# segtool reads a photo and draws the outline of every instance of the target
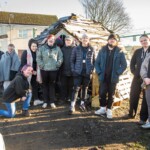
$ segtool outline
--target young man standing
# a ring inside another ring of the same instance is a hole
[[[63,54],[63,63],[61,69],[61,98],[62,102],[69,101],[71,101],[72,92],[73,88],[73,78],[71,68],[70,60],[73,48],[74,48],[73,44],[73,40],[71,36],[66,36],[65,39],[65,44],[63,48],[61,49]]]
[[[7,88],[10,83],[14,78],[19,69],[20,65],[20,61],[18,56],[16,52],[15,51],[15,46],[13,44],[9,44],[8,47],[8,48],[7,52],[4,53],[1,58],[0,63],[0,82],[4,82],[3,86],[5,91],[6,87]]]
[[[87,98],[87,94],[88,88],[90,81],[92,73],[94,68],[95,56],[94,49],[90,46],[89,41],[90,40],[88,36],[85,34],[82,35],[81,44],[73,49],[71,57],[71,68],[74,78],[74,85],[72,97],[71,106],[69,112],[69,114],[73,114],[75,111],[75,106],[77,99],[80,88],[81,88],[81,101],[80,108],[83,112],[84,111],[86,110],[85,105],[84,103]],[[81,87],[82,85],[82,89]]]
[[[142,46],[142,48],[136,50],[133,55],[131,60],[130,67],[131,71],[134,76],[132,81],[130,95],[130,104],[129,113],[127,117],[128,118],[133,118],[135,117],[137,113],[137,109],[140,96],[142,90],[143,95],[142,106],[141,105],[140,117],[140,121],[137,123],[140,125],[145,124],[148,117],[148,110],[145,95],[145,90],[141,88],[141,85],[143,81],[141,77],[140,76],[140,72],[142,63],[144,60],[146,56],[150,51],[149,42],[149,38],[146,34],[142,34],[140,38],[140,42]]]
[[[113,98],[115,93],[116,85],[117,84],[119,80],[119,76],[123,73],[127,66],[127,65],[124,53],[123,53],[117,45],[118,43],[118,39],[116,35],[115,34],[111,34],[108,38],[108,44],[105,46],[100,50],[96,60],[95,65],[96,71],[99,77],[100,85],[99,95],[100,99],[100,109],[96,111],[95,112],[96,115],[102,115],[107,114],[107,118],[110,119],[112,118],[112,106],[114,98]],[[107,99],[107,95],[108,93],[108,97]]]

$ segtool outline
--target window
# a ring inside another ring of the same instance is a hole
[[[1,26],[0,27],[0,35],[6,34],[5,27]]]
[[[19,36],[18,34],[19,38],[27,38],[28,36],[28,31],[26,30],[19,30]]]

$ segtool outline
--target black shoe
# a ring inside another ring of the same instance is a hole
[[[31,115],[31,113],[27,110],[22,110],[22,115],[26,117],[30,117]]]
[[[134,119],[136,117],[134,116],[129,114],[127,115],[126,115],[122,118],[127,119]]]
[[[137,125],[142,125],[146,124],[146,121],[140,120],[141,121],[137,122]]]

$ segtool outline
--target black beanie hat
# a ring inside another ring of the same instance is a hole
[[[119,41],[119,39],[117,35],[115,34],[110,34],[108,38],[108,40],[113,38],[114,39],[117,41]]]

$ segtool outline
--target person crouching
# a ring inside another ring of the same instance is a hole
[[[31,91],[29,89],[29,84],[27,78],[32,74],[33,68],[29,65],[24,65],[22,69],[20,74],[19,72],[13,80],[12,80],[10,84],[6,89],[3,94],[3,101],[7,109],[8,110],[0,110],[0,116],[3,116],[9,118],[13,118],[15,116],[16,108],[16,102],[20,101],[19,100],[23,102],[22,115],[27,117],[31,116],[30,112],[28,110],[30,103],[32,95]]]

